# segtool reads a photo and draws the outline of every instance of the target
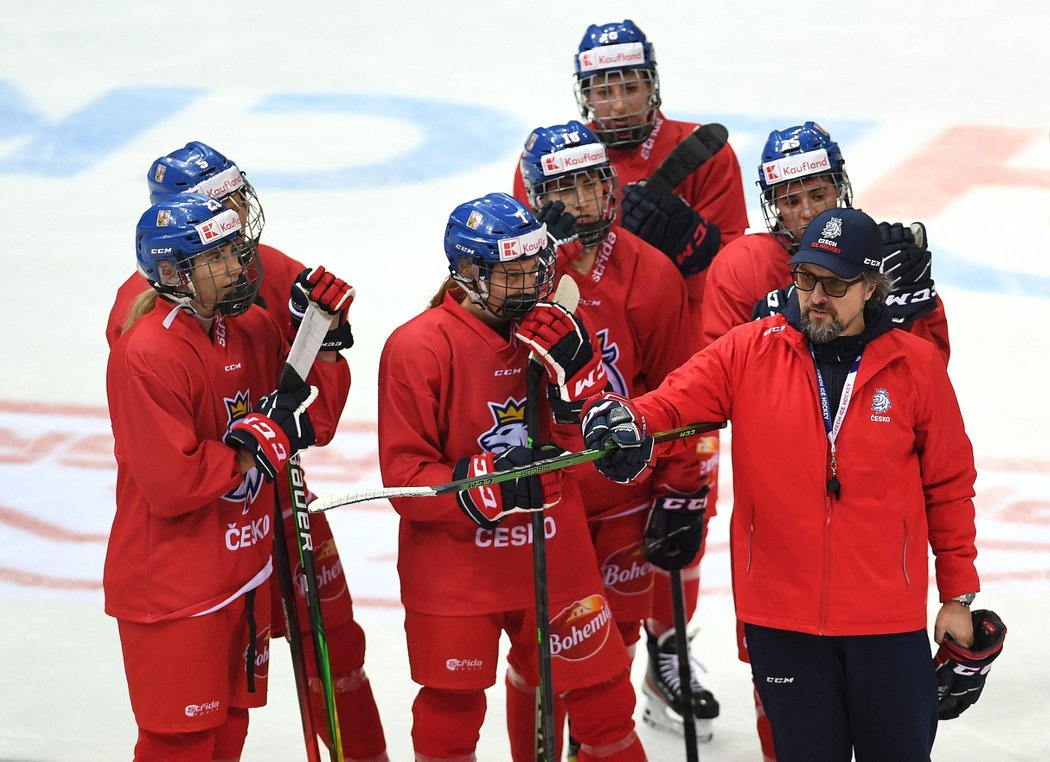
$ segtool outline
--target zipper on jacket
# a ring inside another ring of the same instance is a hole
[[[830,583],[830,557],[831,553],[830,530],[833,502],[830,494],[825,497],[826,505],[824,531],[824,561],[822,594],[820,610],[819,635],[824,635],[827,613]]]
[[[907,519],[904,519],[904,540],[903,545],[902,568],[906,585],[910,586],[910,578],[907,567],[908,539],[909,539]]]

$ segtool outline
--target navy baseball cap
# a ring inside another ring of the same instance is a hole
[[[854,279],[866,270],[878,271],[881,265],[882,257],[881,235],[877,224],[870,216],[859,210],[847,208],[832,208],[818,215],[807,227],[796,254],[789,261],[789,265],[812,264],[826,268],[842,279]]]

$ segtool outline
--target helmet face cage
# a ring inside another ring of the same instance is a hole
[[[523,317],[540,301],[548,298],[553,291],[555,275],[555,250],[549,244],[536,254],[507,262],[489,262],[480,258],[461,257],[458,270],[452,276],[466,291],[473,302],[495,318],[510,319]]]
[[[526,182],[526,191],[533,210],[539,210],[548,201],[559,200],[563,202],[568,212],[576,215],[576,230],[580,243],[586,247],[596,245],[602,242],[615,221],[619,207],[617,179],[615,169],[610,165],[606,164],[560,176],[534,184]]]
[[[647,139],[655,126],[658,110],[661,104],[659,81],[654,65],[652,69],[615,69],[603,71],[586,77],[578,77],[575,86],[576,99],[582,116],[594,124],[594,131],[599,139],[608,147],[617,148],[638,146]]]
[[[796,193],[804,192],[805,181],[817,177],[828,177],[836,188],[836,203],[827,207],[837,206],[841,208],[852,207],[852,188],[847,174],[844,169],[840,172],[824,173],[767,186],[763,190],[761,196],[761,206],[767,229],[771,232],[781,234],[797,244],[799,239],[784,222],[776,201]],[[819,213],[822,209],[814,211]]]

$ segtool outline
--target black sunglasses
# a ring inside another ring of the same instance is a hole
[[[799,269],[793,269],[791,273],[793,282],[798,290],[808,292],[813,291],[819,282],[825,294],[836,298],[844,296],[851,286],[864,280],[863,274],[852,280],[845,280],[834,277],[820,277]]]

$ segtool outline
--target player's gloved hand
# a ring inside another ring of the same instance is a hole
[[[955,642],[949,635],[945,637],[934,658],[938,689],[939,716],[941,720],[949,720],[957,717],[978,700],[984,687],[991,664],[1001,651],[1007,629],[998,615],[991,611],[978,609],[971,612],[973,623],[974,642],[972,647],[966,648]]]
[[[669,256],[684,276],[695,274],[707,269],[719,249],[721,242],[721,233],[717,226],[706,220],[688,205],[681,197],[672,192],[656,193],[648,191],[642,182],[625,185],[621,221],[622,226]]]
[[[566,211],[564,203],[560,201],[546,202],[536,216],[538,221],[546,224],[548,237],[561,255],[571,260],[579,256],[582,252],[583,247],[578,239],[578,235],[575,225],[576,219],[574,215]]]
[[[612,393],[605,393],[589,399],[583,406],[581,427],[586,447],[596,449],[605,449],[611,442],[616,446],[594,463],[597,470],[608,478],[619,483],[628,483],[642,481],[651,473],[654,445],[654,439],[644,432],[644,422],[628,399]]]
[[[787,287],[771,291],[762,299],[756,302],[752,311],[751,319],[756,320],[776,314],[782,314],[786,309],[790,299],[794,296],[796,289],[793,283]]]
[[[925,226],[917,221],[906,227],[899,223],[881,222],[879,226],[883,244],[881,271],[892,279],[892,289],[886,301],[894,324],[905,325],[924,316],[936,308],[936,294],[931,269],[931,253],[928,249]]]
[[[347,312],[356,294],[354,288],[344,281],[334,276],[323,267],[308,268],[301,273],[292,285],[289,302],[289,309],[293,325],[297,332],[308,306],[308,300],[314,301],[327,313],[334,317],[338,316],[338,324],[327,333],[321,347],[321,351],[336,351],[352,347],[354,342],[350,326],[347,320]]]
[[[595,345],[581,319],[557,303],[539,302],[517,324],[514,335],[529,347],[543,364],[550,382],[556,389],[556,399],[566,403],[576,403],[604,390],[607,384],[607,378],[600,351]]]
[[[317,441],[307,410],[318,394],[317,387],[305,386],[294,391],[286,392],[275,391],[260,400],[254,411],[232,423],[223,441],[230,446],[243,449],[252,455],[257,467],[267,481],[273,481],[283,468],[288,459]]]
[[[666,494],[655,497],[652,504],[645,533],[644,548],[647,559],[658,567],[669,571],[682,569],[694,559],[699,551],[703,540],[704,517],[706,512],[709,487],[705,484],[698,491],[688,494]]]
[[[461,508],[470,519],[483,528],[492,530],[507,515],[518,512],[542,511],[557,504],[561,498],[561,471],[550,471],[540,474],[474,488],[457,493],[457,499]],[[552,444],[545,444],[536,449],[519,446],[513,446],[499,453],[488,452],[460,459],[454,466],[453,479],[472,478],[531,464],[535,461],[561,454],[562,450]]]

